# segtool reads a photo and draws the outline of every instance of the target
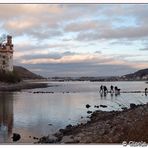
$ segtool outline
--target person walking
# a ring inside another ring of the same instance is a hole
[[[120,90],[116,85],[115,87],[115,94],[118,95],[120,94]]]
[[[107,94],[108,92],[108,90],[106,86],[104,86],[104,94]]]
[[[114,93],[114,88],[111,84],[110,89],[111,94]]]
[[[100,91],[98,91],[102,94],[104,90],[102,89],[104,88],[102,84],[100,87]]]

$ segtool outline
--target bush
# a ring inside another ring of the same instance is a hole
[[[1,82],[12,83],[16,83],[21,81],[21,79],[15,71],[11,72],[0,72],[0,80]]]

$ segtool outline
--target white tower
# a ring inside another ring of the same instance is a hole
[[[5,43],[1,43],[0,46],[0,71],[4,72],[8,72],[8,71],[12,72],[13,70],[13,47],[12,40],[12,36],[9,36],[8,34],[7,38],[7,42]]]

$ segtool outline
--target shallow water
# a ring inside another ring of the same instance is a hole
[[[60,128],[64,128],[66,125],[70,124],[74,125],[81,122],[85,122],[88,116],[87,112],[88,110],[93,111],[97,109],[97,108],[94,108],[94,105],[107,105],[107,108],[100,108],[98,109],[106,111],[115,110],[121,110],[121,107],[129,107],[130,103],[140,104],[144,104],[148,102],[148,97],[143,93],[122,93],[116,96],[115,95],[107,94],[106,96],[102,96],[98,93],[100,85],[106,85],[109,89],[110,85],[118,86],[123,91],[143,91],[145,87],[148,87],[148,85],[144,82],[48,82],[51,87],[38,89],[27,90],[23,90],[20,92],[7,93],[1,92],[0,95],[0,143],[7,143],[12,142],[12,133],[18,133],[21,135],[21,139],[16,143],[32,143],[36,141],[32,137],[39,137],[43,136],[57,132]],[[34,94],[33,91],[40,91],[49,92],[53,91],[55,93],[42,93]],[[86,104],[90,104],[92,106],[88,109],[86,109]]]

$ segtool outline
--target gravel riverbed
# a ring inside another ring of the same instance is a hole
[[[112,111],[108,112],[102,111],[99,110],[92,113],[90,117],[90,121],[84,124],[80,124],[75,126],[69,125],[64,129],[60,129],[59,132],[58,132],[53,135],[41,137],[38,142],[39,143],[55,143],[59,144],[64,143],[87,144],[102,144],[100,143],[107,144],[122,144],[123,141],[128,141],[126,142],[132,141],[139,142],[143,141],[144,142],[148,142],[148,104],[144,104],[146,105],[132,105],[131,108],[123,110],[124,111]]]

